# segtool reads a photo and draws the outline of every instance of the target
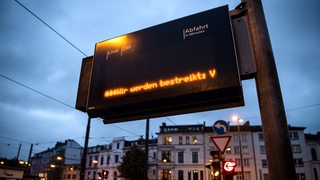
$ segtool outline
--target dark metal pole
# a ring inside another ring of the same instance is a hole
[[[81,159],[81,165],[80,176],[80,180],[84,180],[86,164],[86,159],[88,148],[89,137],[90,131],[91,118],[92,117],[88,116],[88,121],[86,131],[85,142],[83,151]]]
[[[29,155],[28,158],[28,162],[27,160],[28,164],[32,163],[29,161],[31,161],[31,157],[33,148],[33,144],[31,144],[30,147]]]
[[[287,123],[283,101],[277,72],[269,35],[261,0],[248,0],[242,2],[247,2],[248,12],[248,22],[254,54],[257,71],[256,76],[257,92],[258,94],[260,111],[266,151],[268,166],[270,180],[275,180],[279,179],[286,180],[291,180],[296,178],[292,151],[289,136]]]
[[[242,178],[240,179],[244,180],[244,174],[243,159],[242,148],[241,139],[240,132],[240,128],[239,117],[237,120],[238,134],[239,148],[240,152],[240,156],[241,170],[241,176]]]
[[[19,160],[20,153],[22,144],[20,144],[18,150],[16,159]]]
[[[146,121],[146,133],[145,137],[146,135],[145,148],[145,161],[144,176],[144,180],[148,180],[148,165],[149,149],[149,118],[147,118]]]

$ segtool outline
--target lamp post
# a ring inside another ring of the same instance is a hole
[[[240,156],[241,172],[241,176],[242,178],[240,179],[244,180],[244,174],[243,163],[242,148],[241,142],[240,131],[240,122],[243,122],[243,119],[239,118],[238,116],[234,115],[232,118],[232,120],[237,122],[238,134],[239,148],[240,152]]]

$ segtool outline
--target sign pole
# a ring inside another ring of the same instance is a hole
[[[144,175],[144,180],[148,180],[148,165],[149,149],[149,118],[147,118],[146,121],[146,132],[145,137],[146,135],[145,150],[145,160]]]
[[[257,70],[256,77],[257,90],[261,117],[263,132],[268,163],[268,167],[270,180],[276,180],[280,178],[284,180],[291,180],[296,178],[292,151],[289,136],[287,123],[283,101],[274,57],[266,22],[261,0],[241,0],[247,3],[248,13],[248,24],[252,43],[255,62]]]
[[[242,147],[241,140],[240,127],[239,120],[237,120],[238,137],[239,144],[240,156],[241,173],[242,180],[244,180],[244,173],[243,160]]]
[[[89,137],[90,131],[91,118],[88,114],[88,121],[86,131],[85,141],[84,148],[82,153],[81,162],[80,179],[80,180],[84,180],[85,173],[86,159],[88,148]]]

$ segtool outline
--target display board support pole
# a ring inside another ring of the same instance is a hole
[[[144,176],[144,180],[148,180],[148,165],[149,149],[149,118],[147,118],[146,121],[146,131],[145,138],[146,136],[145,140],[146,138],[145,143],[145,161]]]
[[[257,69],[256,78],[256,82],[261,118],[266,151],[268,166],[270,180],[278,180],[276,179],[289,180],[296,179],[292,150],[288,130],[287,122],[277,71],[266,22],[261,0],[242,0],[246,5],[248,9],[248,23],[253,49],[255,64]]]
[[[84,179],[85,174],[86,160],[88,148],[89,137],[90,131],[91,118],[88,114],[88,121],[86,131],[85,141],[83,150],[81,160],[81,165],[80,176],[80,180],[84,180],[85,178]]]

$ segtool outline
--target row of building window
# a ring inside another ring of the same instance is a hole
[[[100,165],[104,165],[105,162],[107,166],[108,165],[111,163],[111,158],[112,157],[108,156],[107,155],[106,162],[104,160],[104,156],[101,156],[99,161],[98,159],[98,156],[94,156],[96,157],[90,157],[89,159],[88,166],[91,167],[97,167],[97,166],[100,161]],[[118,163],[119,161],[119,155],[114,155],[114,163]]]
[[[294,131],[290,132],[289,133],[290,140],[299,140],[299,136],[298,132]],[[264,141],[263,133],[259,133],[258,136],[259,141]]]
[[[98,172],[98,173],[95,171],[87,171],[86,179],[103,179],[100,177],[101,178],[97,178],[97,176],[101,176],[105,174],[103,174],[102,173],[102,172]],[[118,175],[118,172],[117,171],[113,171],[113,173],[111,174],[110,173],[109,171],[104,171],[106,174],[105,175],[107,180],[110,176],[111,176],[112,179],[112,176],[114,180],[116,180]],[[100,175],[98,174],[100,173]]]
[[[179,145],[185,144],[188,145],[190,144],[190,136],[185,136],[185,141],[182,140],[184,139],[183,136],[179,136]],[[169,145],[173,144],[173,140],[171,136],[166,136],[168,137],[163,137],[162,140],[162,144],[165,145]],[[191,144],[198,144],[197,136],[192,136],[192,139]]]
[[[198,171],[200,170],[187,170],[186,173],[187,176],[187,180],[203,180],[204,178],[204,174],[202,170]],[[161,171],[161,179],[164,180],[171,179],[171,170],[167,169],[165,169]],[[178,170],[178,180],[186,180],[184,179],[185,175],[185,171],[183,170]]]
[[[171,153],[171,151],[162,151],[161,156],[161,162],[165,163],[170,162],[172,162]],[[191,157],[192,163],[198,163],[199,161],[198,162],[199,157],[198,156],[198,152],[192,152],[192,156]],[[185,152],[182,151],[178,152],[178,163],[184,163],[184,153]]]
[[[186,171],[182,170],[178,170],[178,180],[203,180],[204,178],[204,172],[201,170],[188,170]],[[165,169],[161,171],[161,179],[164,180],[171,179],[171,170]],[[250,180],[251,178],[251,172],[249,171],[245,171],[244,174],[244,176],[246,180]],[[240,172],[236,172],[236,178],[237,180],[241,180],[241,174]],[[187,177],[186,179],[184,178]]]
[[[295,160],[294,158],[294,163],[296,167],[303,167],[304,165],[303,159],[301,158],[296,158]],[[264,168],[268,168],[267,161],[266,159],[262,159],[261,161],[263,169]]]
[[[197,136],[192,136],[192,139],[191,138],[191,136],[185,136],[185,139],[183,136],[179,136],[178,144],[180,145],[187,144],[185,145],[194,144],[198,144],[198,141]],[[172,136],[167,136],[162,138],[162,144],[165,145],[170,145],[174,144]],[[240,137],[241,142],[247,142],[247,134],[241,134]],[[235,143],[239,142],[238,134],[232,134],[233,138],[232,138]],[[191,142],[189,141],[191,140]]]
[[[292,152],[295,153],[301,153],[302,152],[301,149],[301,145],[297,144],[299,145],[294,145],[290,146],[292,147]],[[266,154],[265,146],[260,146],[260,154]]]
[[[65,174],[64,177],[64,179],[77,179],[77,175],[75,174]]]
[[[185,141],[183,141],[183,136],[179,136],[179,145],[185,144],[188,145],[190,144],[190,136],[185,136]],[[173,144],[173,140],[171,136],[166,136],[168,137],[163,137],[162,142],[162,144],[167,145],[169,145]],[[299,140],[299,137],[298,132],[292,131],[294,132],[289,132],[289,136],[291,140]],[[247,134],[241,134],[240,137],[241,142],[247,142]],[[232,138],[235,143],[239,142],[238,134],[232,134],[233,138]],[[192,140],[191,144],[196,144],[198,143],[197,136],[192,136]],[[259,141],[264,141],[263,133],[259,133],[258,135]]]
[[[232,148],[233,150],[233,154],[240,154],[240,146],[236,146],[233,146],[233,148],[230,146],[229,146],[226,151],[227,156],[228,155],[231,155],[232,153]],[[242,148],[242,154],[249,154],[249,147],[245,145],[243,145],[241,146]]]

